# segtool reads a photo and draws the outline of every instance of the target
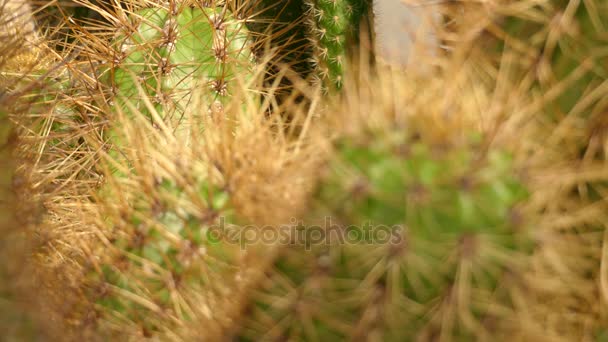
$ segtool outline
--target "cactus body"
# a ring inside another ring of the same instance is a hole
[[[353,52],[352,47],[358,43],[360,24],[371,12],[371,1],[365,0],[307,0],[309,33],[314,50],[314,61],[316,65],[317,75],[324,86],[330,89],[340,88],[343,81],[345,67],[348,60],[349,53]]]
[[[522,278],[534,246],[530,228],[534,218],[525,211],[528,191],[509,152],[499,144],[488,145],[489,137],[463,122],[468,115],[472,120],[489,106],[483,93],[473,96],[458,85],[448,91],[441,77],[424,79],[382,76],[365,78],[361,87],[350,78],[343,89],[346,95],[331,111],[337,114],[329,129],[337,135],[327,168],[323,169],[311,209],[294,228],[292,244],[284,247],[258,287],[253,290],[238,333],[244,340],[373,340],[378,341],[471,340],[488,338],[519,329],[517,304],[513,300],[522,294]],[[436,96],[420,96],[416,90],[423,86],[440,94],[449,94],[450,101],[438,101]]]
[[[529,253],[531,241],[525,227],[521,226],[514,206],[526,196],[524,187],[513,175],[508,156],[501,151],[493,151],[487,156],[478,155],[471,146],[450,146],[441,151],[426,142],[417,142],[397,136],[390,137],[373,135],[357,141],[348,140],[339,142],[333,172],[320,187],[319,198],[320,214],[332,220],[332,227],[324,226],[326,234],[334,234],[341,229],[347,242],[315,246],[311,252],[302,247],[290,247],[277,263],[277,275],[266,283],[264,298],[286,298],[267,302],[253,310],[253,324],[245,329],[245,334],[255,340],[254,336],[295,339],[346,340],[373,336],[379,340],[424,340],[437,335],[456,340],[478,338],[493,333],[477,328],[483,320],[501,317],[485,304],[509,311],[509,286],[518,287],[509,274],[518,272],[519,262]],[[270,327],[263,323],[288,317],[289,325]]]
[[[110,73],[112,85],[120,101],[129,100],[141,111],[147,111],[136,84],[140,84],[149,100],[159,109],[169,111],[161,114],[164,118],[172,117],[174,121],[181,119],[185,107],[191,102],[191,90],[197,86],[209,88],[208,105],[216,102],[225,103],[232,92],[237,77],[242,77],[245,81],[247,75],[252,73],[253,59],[247,29],[226,7],[192,8],[185,5],[178,6],[168,9],[158,7],[141,9],[129,17],[134,31],[126,30],[116,38],[117,58]]]

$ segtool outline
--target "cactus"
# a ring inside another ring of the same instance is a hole
[[[473,125],[459,124],[465,117],[491,106],[480,97],[475,101],[467,91],[449,92],[440,78],[425,81],[409,78],[395,80],[387,77],[369,81],[363,88],[347,82],[344,101],[331,109],[337,116],[328,127],[332,133],[339,132],[311,205],[311,210],[293,230],[292,243],[280,251],[272,268],[253,290],[236,334],[245,340],[412,340],[473,340],[507,335],[511,331],[526,330],[518,326],[519,303],[513,301],[522,294],[525,282],[522,278],[535,243],[531,229],[535,218],[525,210],[528,196],[527,184],[505,146],[489,143],[492,136],[483,134]],[[414,95],[421,85],[447,95],[453,101],[439,102],[434,96],[422,97]],[[405,108],[405,104],[411,109],[408,113],[394,112],[395,108]],[[448,107],[453,116],[444,116]]]
[[[194,152],[185,147],[193,145],[186,139],[200,135],[198,129],[178,139],[166,127],[178,128],[192,100],[191,94],[198,86],[203,88],[196,99],[201,106],[200,111],[190,110],[191,122],[201,123],[211,112],[222,122],[226,105],[240,99],[242,104],[251,102],[235,79],[254,75],[247,32],[227,7],[192,8],[186,3],[171,2],[168,9],[160,6],[129,11],[115,8],[118,14],[130,14],[118,34],[110,42],[103,39],[86,40],[90,27],[74,27],[70,33],[75,44],[81,43],[84,52],[68,65],[70,80],[65,86],[65,93],[44,100],[53,107],[28,126],[40,145],[29,145],[43,151],[32,173],[41,190],[53,185],[52,193],[44,195],[49,212],[45,217],[45,236],[52,236],[37,250],[42,267],[39,280],[44,284],[48,315],[61,324],[66,336],[85,339],[104,336],[115,338],[178,334],[177,327],[198,322],[210,315],[214,318],[221,317],[220,311],[210,311],[215,305],[228,306],[227,291],[237,292],[234,277],[246,278],[248,270],[240,265],[255,260],[254,253],[246,261],[239,247],[210,246],[204,232],[220,215],[233,225],[224,211],[233,210],[225,190],[217,188],[198,144]],[[165,170],[157,163],[191,152],[191,160],[178,160],[192,166],[184,175],[175,170]],[[105,64],[97,50],[107,48],[121,56],[118,64]],[[61,234],[66,224],[78,227],[81,236]],[[108,102],[104,84],[110,84],[116,106]],[[61,305],[61,292],[73,293],[71,300]],[[171,148],[158,145],[176,140],[180,141]],[[165,129],[160,137],[152,125]],[[142,165],[141,153],[150,155]],[[70,210],[71,205],[79,207],[79,211]],[[74,260],[64,255],[79,255]],[[84,55],[88,63],[82,63]]]
[[[484,320],[502,319],[496,309],[510,311],[510,291],[518,286],[521,259],[530,252],[531,241],[515,205],[525,198],[525,188],[513,173],[508,155],[499,150],[490,151],[487,155],[479,155],[474,145],[440,147],[390,132],[381,132],[353,141],[349,139],[338,142],[335,164],[328,179],[321,185],[318,198],[322,211],[336,225],[325,234],[336,233],[339,228],[347,240],[347,245],[322,246],[313,257],[304,248],[285,251],[277,263],[278,274],[271,280],[291,283],[292,289],[281,287],[280,283],[269,282],[267,297],[286,297],[285,301],[267,302],[252,311],[257,323],[247,327],[264,337],[298,339],[355,339],[370,335],[381,340],[410,340],[440,336],[447,339],[468,339],[492,336],[492,332],[480,328]],[[265,324],[270,318],[279,321],[286,316],[290,324],[274,327]]]
[[[312,78],[314,84],[321,85],[325,91],[334,90],[341,87],[346,65],[350,55],[359,42],[360,23],[368,20],[367,24],[371,29],[371,1],[365,0],[291,0],[279,5],[277,2],[262,0],[253,3],[254,15],[261,19],[258,23],[251,25],[253,31],[269,33],[274,46],[279,48],[277,55],[279,61],[295,70],[303,78]],[[265,18],[275,18],[269,26],[264,24]],[[277,65],[278,69],[272,72],[277,73],[282,65]]]
[[[273,137],[270,125],[277,122],[259,114],[260,103],[252,98],[245,84],[234,83],[230,97],[219,107],[214,104],[217,95],[207,88],[197,89],[193,101],[183,114],[190,122],[206,130],[193,130],[187,135],[175,134],[159,114],[172,111],[170,102],[141,110],[131,105],[148,96],[144,88],[136,86],[137,96],[124,98],[123,106],[110,107],[99,104],[105,97],[77,71],[69,93],[54,102],[53,109],[42,116],[49,125],[32,125],[31,131],[43,136],[41,161],[32,171],[40,185],[55,185],[49,197],[44,234],[52,236],[37,253],[41,261],[48,315],[61,324],[66,335],[76,339],[105,338],[140,338],[145,336],[199,338],[215,336],[221,325],[238,307],[239,288],[256,276],[256,271],[272,255],[271,249],[218,243],[209,232],[210,227],[221,223],[235,227],[248,222],[276,224],[300,205],[302,195],[293,189],[306,187],[291,183],[311,171],[297,161],[304,157],[285,141]],[[79,234],[65,234],[66,225],[77,227]],[[202,321],[214,325],[203,331],[195,329]],[[74,294],[68,303],[61,296],[62,291]],[[258,179],[274,179],[271,187]],[[69,68],[80,71],[76,63]],[[315,159],[307,157],[307,164]]]
[[[360,31],[360,24],[371,15],[371,1],[367,0],[306,0],[309,35],[314,50],[313,59],[316,69],[317,76],[323,86],[328,89],[339,89],[342,85],[345,69],[350,53],[354,52],[353,45],[357,45]],[[367,22],[368,28],[372,28],[371,22]]]
[[[189,5],[171,1],[166,9],[160,6],[140,9],[129,15],[129,22],[125,23],[112,43],[115,50],[111,68],[108,73],[113,91],[122,103],[126,99],[134,104],[139,111],[147,111],[144,101],[137,99],[140,95],[136,83],[144,89],[147,98],[155,105],[156,109],[163,108],[168,113],[160,113],[163,117],[172,119],[174,123],[182,119],[185,106],[191,102],[190,93],[195,86],[210,88],[208,103],[212,104],[216,101],[224,105],[234,89],[237,75],[246,76],[253,73],[253,59],[248,33],[242,20],[236,18],[228,6],[193,7]]]
[[[109,154],[104,159],[106,184],[96,195],[93,224],[100,233],[99,239],[91,241],[82,279],[81,295],[87,303],[84,313],[94,317],[98,333],[135,338],[155,336],[162,338],[180,336],[185,339],[213,339],[239,305],[240,289],[255,279],[272,254],[273,247],[235,244],[222,241],[221,227],[237,230],[244,224],[253,223],[275,225],[287,220],[291,213],[298,210],[308,190],[306,173],[311,169],[287,161],[308,156],[307,148],[285,154],[286,144],[271,138],[269,124],[256,114],[259,109],[257,101],[249,101],[251,113],[245,113],[239,99],[247,97],[247,91],[242,90],[226,110],[234,110],[240,113],[238,127],[220,117],[204,119],[205,106],[193,106],[191,116],[204,120],[205,134],[199,132],[195,140],[200,144],[185,144],[185,138],[163,129],[157,131],[154,127],[158,122],[149,123],[146,113],[124,113],[115,117],[112,128],[124,143],[119,146],[119,159]],[[196,97],[205,103],[208,98],[205,92]],[[258,180],[274,178],[272,186]],[[196,329],[203,321],[207,327],[204,332]],[[293,185],[292,177],[304,181]],[[252,155],[256,163],[248,163]]]

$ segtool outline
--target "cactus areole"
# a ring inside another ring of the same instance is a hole
[[[217,101],[224,103],[229,96],[237,75],[249,75],[254,62],[246,29],[243,23],[239,21],[225,8],[219,6],[212,8],[196,8],[186,7],[174,9],[148,8],[137,11],[130,18],[132,25],[128,34],[121,33],[117,36],[114,46],[118,49],[111,73],[112,87],[120,102],[129,101],[142,111],[146,113],[146,105],[141,99],[144,94],[157,109],[163,108],[162,115],[166,117],[168,108],[173,113],[181,113],[190,100],[191,90],[196,86],[207,87],[209,91],[207,99],[209,106]],[[136,82],[140,84],[142,89],[138,89]]]

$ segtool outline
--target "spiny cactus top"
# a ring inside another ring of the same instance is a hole
[[[118,96],[130,101],[141,111],[146,111],[144,101],[137,101],[141,96],[136,84],[142,85],[143,91],[157,109],[175,109],[176,113],[163,113],[164,116],[175,114],[179,117],[183,112],[183,107],[189,103],[191,90],[196,86],[209,88],[208,105],[218,102],[224,103],[231,93],[231,86],[237,77],[243,77],[250,73],[253,61],[245,26],[226,7],[192,8],[188,6],[173,5],[168,9],[158,7],[141,9],[130,16],[132,26],[122,29],[115,41],[117,51],[111,72],[112,84]]]

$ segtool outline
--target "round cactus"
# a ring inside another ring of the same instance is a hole
[[[526,190],[514,172],[508,154],[499,150],[480,152],[476,141],[441,145],[407,136],[394,131],[338,141],[335,158],[328,177],[321,183],[318,195],[317,215],[327,218],[310,237],[322,233],[327,239],[307,252],[307,246],[291,247],[280,256],[275,266],[275,271],[263,285],[264,301],[253,309],[242,333],[253,340],[260,337],[271,338],[337,340],[375,336],[378,340],[412,340],[440,335],[447,339],[469,339],[491,336],[492,332],[480,328],[484,320],[497,319],[510,310],[510,292],[518,288],[522,260],[530,253],[532,240],[517,204],[526,199]]]
[[[520,158],[514,159],[507,147],[479,128],[479,119],[492,105],[484,90],[463,87],[469,80],[459,79],[446,89],[445,80],[453,76],[451,72],[431,78],[410,74],[403,78],[381,68],[380,76],[362,72],[345,83],[343,96],[329,110],[335,114],[328,118],[328,129],[334,138],[325,169],[319,170],[320,179],[308,213],[289,230],[290,238],[258,285],[252,291],[235,334],[247,340],[381,340],[398,341],[423,340],[471,340],[502,336],[519,329],[520,303],[515,301],[527,285],[524,276],[536,244],[532,229],[536,220],[534,212],[528,210],[528,182],[518,171]],[[450,101],[437,101],[437,94],[448,94]],[[426,96],[418,93],[421,87],[427,90]]]

